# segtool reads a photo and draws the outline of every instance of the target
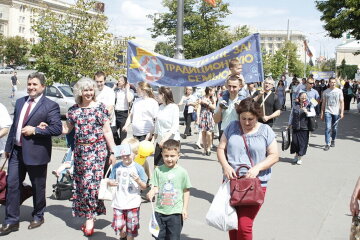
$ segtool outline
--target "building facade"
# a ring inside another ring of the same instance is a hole
[[[336,49],[336,66],[342,65],[341,64],[344,59],[347,65],[357,65],[360,70],[360,54],[355,55],[356,52],[360,52],[360,40],[357,40],[351,37],[349,36],[351,35],[346,35],[344,38],[343,43],[337,46]]]
[[[58,13],[60,17],[68,10],[71,5],[67,3],[61,1],[55,0],[0,0],[0,33],[6,37],[20,36],[32,43],[34,43],[37,41],[36,37],[36,33],[32,29],[32,23],[36,16],[36,9],[40,9],[46,6],[52,11]]]
[[[71,6],[72,5],[62,1],[56,0],[0,0],[0,33],[6,37],[20,36],[32,43],[37,43],[36,33],[32,29],[32,23],[36,18],[36,10],[39,9],[49,8],[52,11],[58,14],[60,18],[64,15]],[[94,7],[94,14],[97,12],[104,12],[105,5],[101,2],[97,2]]]
[[[275,54],[277,50],[278,50],[283,47],[288,38],[287,34],[287,30],[259,30],[255,28],[250,27],[250,31],[253,33],[259,33],[260,35],[260,39],[261,49],[267,53],[270,54]],[[306,37],[304,33],[300,31],[292,30],[293,31],[289,31],[289,40],[297,46],[297,55],[299,59],[303,62],[305,62],[304,40],[306,40]],[[307,57],[306,61],[308,62],[309,58]]]

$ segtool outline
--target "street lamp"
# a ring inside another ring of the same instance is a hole
[[[183,41],[183,30],[184,12],[184,0],[178,0],[177,13],[177,22],[176,41],[175,54],[174,58],[179,59],[184,59],[183,50],[184,52]]]

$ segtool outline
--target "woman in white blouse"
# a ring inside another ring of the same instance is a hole
[[[154,124],[159,108],[158,102],[154,99],[154,95],[151,87],[148,83],[144,82],[139,82],[137,88],[137,94],[139,97],[134,101],[133,106],[122,130],[127,131],[128,126],[132,123],[132,128],[133,136],[140,141],[147,140],[151,140],[154,129]]]
[[[183,95],[178,105],[180,106],[184,104],[185,105],[183,115],[184,113],[185,125],[184,138],[185,138],[192,135],[191,132],[191,122],[197,120],[192,118],[194,113],[196,114],[196,110],[194,108],[198,103],[197,104],[197,100],[196,96],[193,95],[193,88],[191,87],[185,87],[184,92],[184,97]]]
[[[115,91],[115,105],[116,127],[118,131],[120,128],[120,143],[126,138],[127,134],[127,132],[122,130],[125,124],[129,114],[129,108],[134,98],[134,93],[132,89],[131,90],[126,76],[120,76],[119,80],[118,78],[117,86],[114,91]]]
[[[179,127],[179,109],[178,105],[174,103],[172,91],[169,87],[160,87],[158,90],[158,95],[157,99],[160,105],[158,113],[155,124],[155,133],[154,138],[157,142],[154,155],[154,166],[159,166],[164,163],[161,155],[162,149],[161,149],[164,142],[169,139],[180,140]]]

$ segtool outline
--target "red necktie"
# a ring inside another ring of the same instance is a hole
[[[27,121],[31,108],[32,104],[34,101],[34,99],[29,99],[28,104],[27,110],[26,110],[22,125],[23,128],[24,126],[26,121]]]
[[[24,127],[26,121],[27,121],[31,108],[32,104],[34,101],[35,100],[30,98],[28,102],[28,106],[26,111],[25,114],[24,119],[23,117],[22,127]],[[22,136],[20,136],[20,143],[22,146]]]

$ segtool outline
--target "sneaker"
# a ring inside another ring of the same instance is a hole
[[[298,165],[301,165],[302,164],[302,160],[301,159],[297,159],[299,160],[295,163]]]
[[[298,161],[299,160],[297,155],[294,157],[293,164],[296,164]]]
[[[324,149],[324,151],[328,151],[330,148],[329,144],[328,146],[327,144]]]
[[[333,141],[335,140],[331,141],[331,143],[330,147],[335,147],[335,141]]]

